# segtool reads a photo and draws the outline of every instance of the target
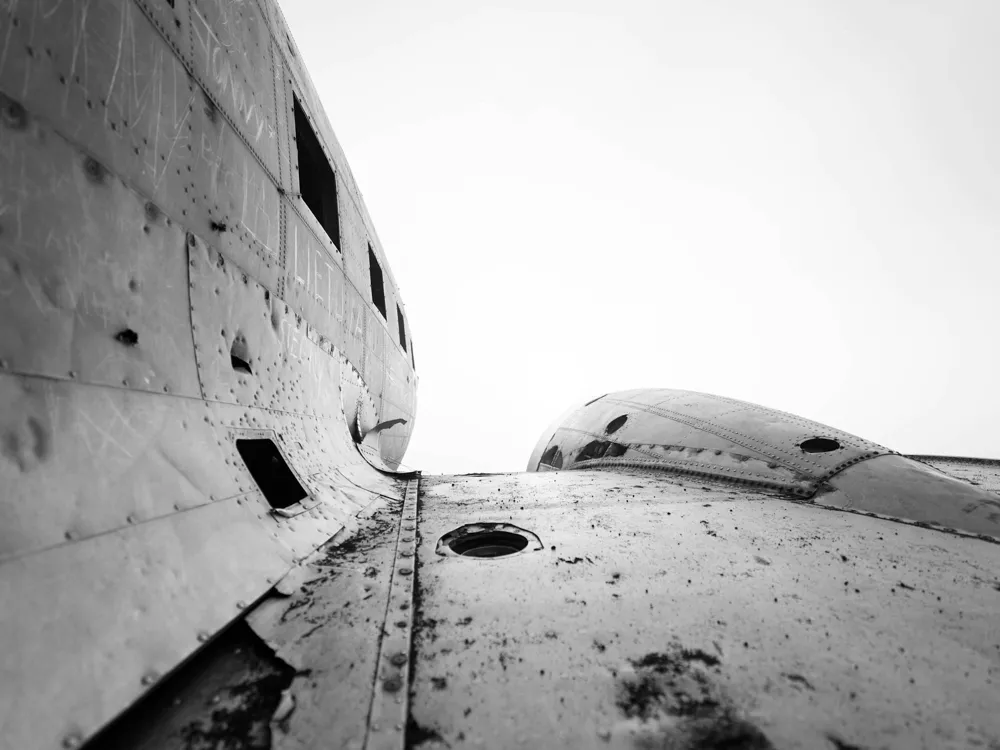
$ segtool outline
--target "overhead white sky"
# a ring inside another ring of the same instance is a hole
[[[616,2],[532,0],[491,4],[465,0],[348,3],[282,0],[283,9],[368,205],[408,309],[420,380],[416,429],[405,463],[431,472],[522,471],[541,431],[567,407],[609,391],[638,387],[675,387],[726,395],[797,413],[907,452],[1000,456],[997,332],[1000,315],[1000,44],[1000,3],[993,0],[771,0]]]

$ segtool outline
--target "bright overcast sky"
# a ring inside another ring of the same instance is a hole
[[[432,472],[522,471],[541,431],[570,405],[610,391],[638,387],[682,388],[735,397],[799,414],[908,452],[1000,457],[997,333],[1000,310],[1000,3],[995,0],[770,0],[615,2],[326,2],[282,0],[286,16],[370,210],[408,310],[420,379],[416,428],[405,463]]]

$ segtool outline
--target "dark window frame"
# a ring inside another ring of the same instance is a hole
[[[339,193],[335,171],[328,160],[320,142],[297,96],[293,95],[293,104],[296,150],[298,166],[299,195],[338,251],[341,244],[340,228]]]
[[[399,343],[404,352],[408,352],[405,328],[405,320],[400,306],[397,302],[396,308],[397,312],[397,319],[399,334]]]
[[[381,266],[370,242],[368,243],[369,263],[371,300],[380,313],[384,321],[387,321],[387,309],[385,297],[384,275]]]

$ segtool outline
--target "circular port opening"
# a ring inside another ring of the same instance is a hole
[[[815,437],[806,440],[798,445],[805,453],[821,453],[833,451],[841,448],[841,445],[835,440],[829,438],[819,437]]]
[[[620,415],[609,422],[606,427],[606,434],[612,434],[619,430],[627,421],[627,415]]]
[[[462,556],[486,558],[499,557],[516,553],[526,548],[528,543],[527,539],[520,535],[502,531],[494,530],[468,534],[451,541],[448,546],[457,554]]]
[[[445,556],[487,559],[511,556],[526,552],[539,551],[543,549],[543,544],[536,534],[512,524],[498,523],[475,523],[465,525],[451,531],[440,538],[436,546],[436,553]]]

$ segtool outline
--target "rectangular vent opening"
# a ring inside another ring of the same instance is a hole
[[[399,339],[402,350],[407,351],[407,346],[404,319],[401,309],[397,303],[397,317],[399,333]]]
[[[319,141],[310,124],[308,119],[297,98],[293,97],[295,128],[295,138],[298,158],[299,188],[302,199],[322,226],[339,251],[340,239],[339,212],[338,208],[336,178]]]
[[[272,508],[283,509],[295,504],[306,498],[308,494],[298,481],[274,442],[266,437],[258,439],[236,439],[236,446],[251,475]]]
[[[370,273],[371,299],[385,320],[387,315],[384,290],[384,285],[382,271],[375,254],[370,243],[368,252],[369,258]]]

